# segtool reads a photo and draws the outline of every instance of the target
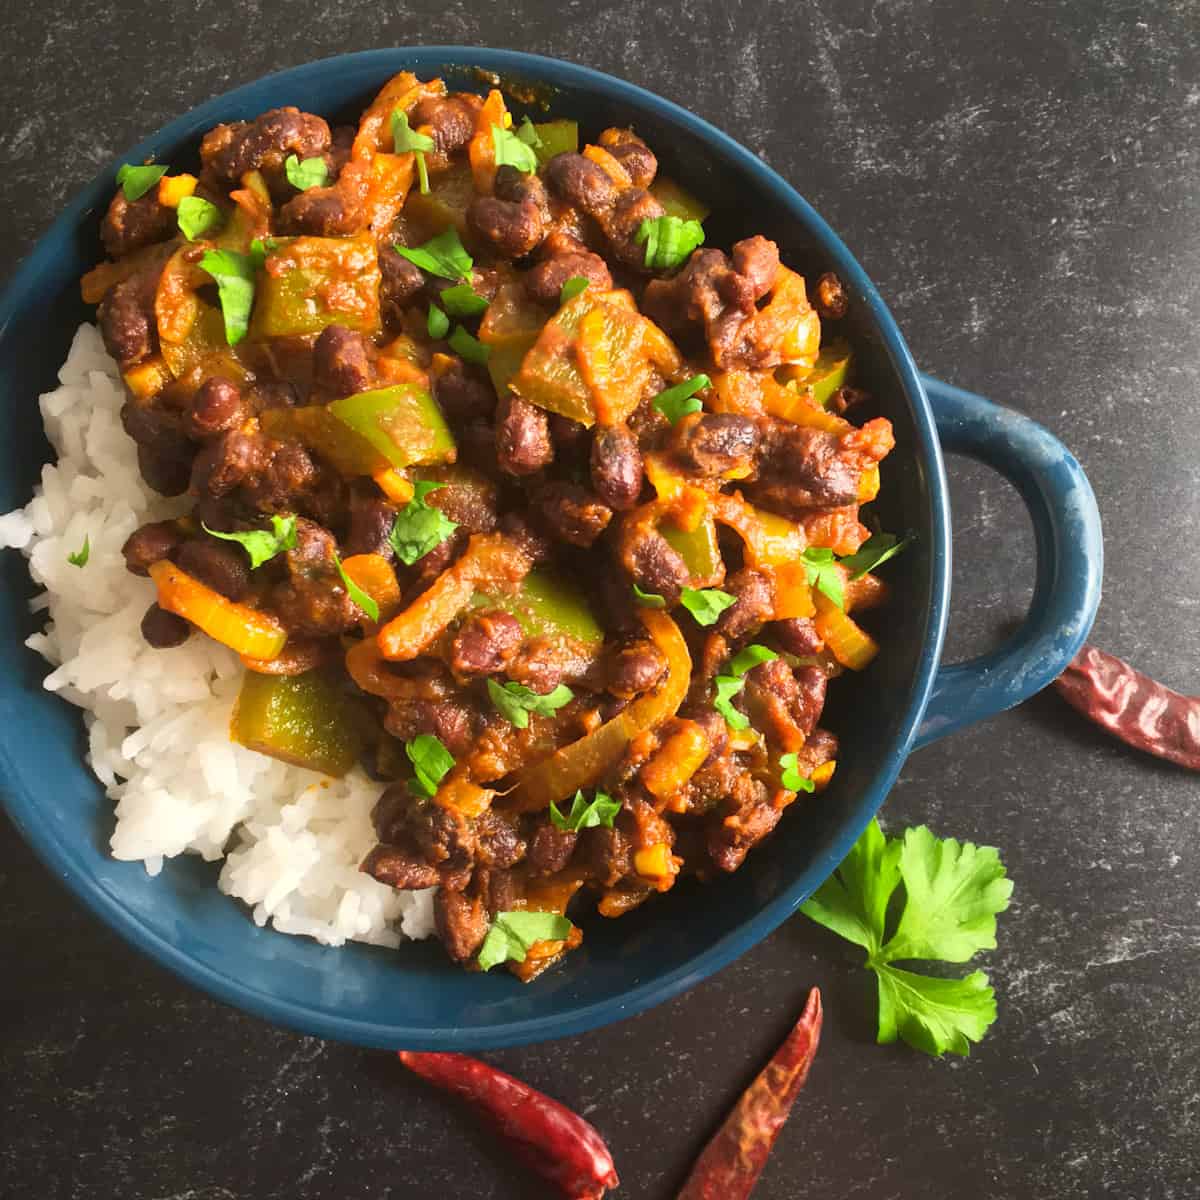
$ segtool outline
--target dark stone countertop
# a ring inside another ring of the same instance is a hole
[[[664,93],[732,132],[794,182],[843,235],[882,288],[924,369],[1034,415],[1067,441],[1090,473],[1105,517],[1109,570],[1095,640],[1180,688],[1195,690],[1200,632],[1200,429],[1186,416],[1200,400],[1200,11],[1193,0],[1114,0],[1107,4],[944,0],[631,3],[365,3],[52,1],[4,9],[0,112],[0,262],[10,266],[101,162],[194,103],[271,70],[341,51],[402,43],[505,44],[582,61]],[[890,825],[927,821],[936,831],[1000,846],[1017,890],[986,966],[998,988],[1000,1021],[970,1059],[938,1062],[872,1042],[870,983],[854,952],[797,918],[723,973],[655,1012],[583,1037],[488,1056],[592,1116],[610,1140],[631,1200],[669,1198],[702,1142],[817,982],[832,1013],[818,1064],[756,1197],[1190,1198],[1200,1194],[1200,816],[1196,778],[1116,747],[1047,695],[912,757],[885,810]],[[6,823],[0,823],[0,1195],[43,1200],[263,1200],[267,1197],[535,1197],[543,1192],[455,1111],[397,1072],[387,1058],[274,1030],[197,994],[138,957],[67,898]],[[982,469],[952,461],[957,589],[949,652],[960,655],[989,644],[1029,601],[1032,539],[1013,492]]]

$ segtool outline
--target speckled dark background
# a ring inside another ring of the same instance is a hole
[[[756,149],[823,212],[873,274],[925,369],[1033,414],[1067,440],[1090,472],[1105,518],[1109,568],[1095,640],[1183,689],[1196,690],[1200,640],[1200,436],[1195,419],[1200,383],[1200,5],[1190,0],[1024,3],[995,0],[767,0],[738,4],[515,0],[503,5],[435,3],[48,0],[0,14],[0,262],[6,272],[98,165],[183,109],[268,71],[341,51],[418,42],[505,45],[574,59],[633,80],[692,108]],[[666,1200],[721,1114],[789,1024],[810,984],[822,985],[830,1015],[819,1061],[756,1196],[904,1198],[1188,1198],[1200,1195],[1200,793],[1196,778],[1112,746],[1048,695],[913,757],[887,805],[886,818],[999,845],[1017,889],[986,964],[1000,993],[1000,1021],[968,1061],[937,1061],[871,1043],[870,992],[854,952],[797,918],[718,977],[648,1015],[581,1038],[488,1056],[592,1116],[610,1140],[631,1200]],[[41,1200],[228,1200],[542,1196],[455,1110],[401,1075],[386,1058],[273,1030],[184,988],[83,914],[0,820],[0,1195]],[[1021,613],[1030,593],[1031,534],[1011,491],[981,470],[952,461],[956,567],[951,655],[980,649]]]

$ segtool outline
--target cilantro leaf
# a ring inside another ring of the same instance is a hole
[[[240,544],[249,556],[252,571],[282,552],[295,548],[297,541],[297,520],[295,515],[271,515],[272,530],[258,530],[223,532],[212,529],[202,522],[202,529],[212,537]]]
[[[732,706],[732,699],[741,692],[745,680],[740,677],[719,675],[714,678],[715,691],[713,707],[726,721],[731,729],[740,730],[748,728],[750,724],[749,717]]]
[[[695,392],[711,386],[711,380],[705,373],[692,377],[661,392],[652,403],[673,425],[685,415],[700,411],[703,407],[701,401],[695,397]]]
[[[449,331],[450,323],[447,314],[435,304],[430,303],[427,320],[427,330],[431,338],[438,339],[444,338]]]
[[[659,594],[643,592],[635,582],[632,586],[636,602],[642,607],[658,609],[665,609],[666,605],[665,598]]]
[[[959,842],[954,838],[938,839],[925,826],[906,830],[898,863],[908,899],[895,934],[878,955],[882,961],[903,961],[913,959],[936,959],[949,962],[966,962],[981,950],[995,949],[996,914],[1007,907],[1013,888],[995,848]]]
[[[621,803],[598,789],[592,801],[588,803],[581,790],[577,790],[569,813],[565,818],[552,800],[550,804],[549,811],[552,824],[560,831],[577,831],[582,829],[603,826],[612,828],[614,819],[621,809]]]
[[[877,821],[873,820],[837,869],[802,905],[801,910],[813,920],[866,950],[873,957],[881,946],[888,901],[900,882],[898,841],[886,839]]]
[[[68,553],[67,558],[69,564],[81,568],[86,565],[90,556],[90,536],[86,534],[80,551]]]
[[[497,168],[503,165],[509,165],[525,174],[535,173],[537,169],[537,158],[531,145],[512,132],[494,124],[491,128],[495,157],[495,164]]]
[[[490,346],[484,344],[459,325],[449,337],[448,344],[464,361],[483,366],[487,363],[491,350]]]
[[[443,290],[438,298],[442,306],[449,315],[460,319],[477,316],[483,313],[490,306],[487,298],[476,293],[471,283],[465,282]]]
[[[515,135],[526,145],[535,150],[543,145],[542,139],[530,118],[526,115],[522,120],[521,124]]]
[[[470,281],[473,260],[463,246],[456,229],[452,227],[418,247],[407,247],[396,244],[394,250],[423,270],[446,279]]]
[[[933,978],[888,966],[877,967],[879,1004],[878,1043],[883,1044],[895,1042],[898,1036],[911,1046],[935,1057],[947,1052],[963,1056],[969,1055],[970,1042],[980,1042],[997,1015],[995,994],[984,971],[976,971],[962,979]]]
[[[523,962],[536,941],[561,941],[568,937],[573,927],[568,919],[556,913],[522,910],[497,913],[479,951],[477,961],[481,970],[486,971],[506,961]]]
[[[909,536],[901,539],[892,534],[884,533],[874,533],[857,552],[840,559],[841,565],[851,572],[850,579],[855,581],[897,555],[908,546],[913,539]]]
[[[128,201],[136,201],[149,192],[168,170],[167,166],[154,164],[144,165],[123,164],[118,170],[116,180]]]
[[[316,187],[325,187],[329,176],[328,168],[324,158],[320,156],[312,157],[301,160],[294,154],[289,154],[285,160],[285,173],[289,183],[299,191],[303,191]]]
[[[428,174],[424,154],[435,149],[436,144],[433,137],[411,130],[408,115],[396,108],[392,113],[390,126],[393,138],[393,147],[396,154],[410,152],[414,154],[418,175],[419,190],[421,194],[429,194]]]
[[[334,563],[351,600],[371,621],[375,622],[379,621],[379,609],[376,600],[351,579],[345,570],[340,557],[335,554]]]
[[[700,222],[694,219],[686,220],[670,215],[642,220],[635,236],[635,243],[645,244],[644,267],[655,270],[671,270],[681,266],[691,253],[704,242],[704,231]]]
[[[844,583],[842,572],[831,549],[811,546],[804,551],[801,560],[805,569],[807,580],[810,586],[814,586],[839,608],[845,609]]]
[[[777,653],[760,644],[755,643],[745,647],[732,658],[729,664],[729,673],[735,676],[742,676],[754,667],[762,663],[772,661],[779,657]]]
[[[389,541],[398,558],[406,565],[411,565],[430,552],[454,533],[458,525],[444,514],[441,509],[425,502],[425,495],[447,485],[437,481],[416,481],[413,497],[397,515],[389,535]]]
[[[784,788],[793,791],[811,793],[815,791],[815,785],[812,779],[802,774],[799,769],[797,752],[783,754],[779,761],[782,770],[781,781]]]
[[[428,797],[434,796],[442,779],[455,766],[455,759],[436,735],[419,734],[405,744],[405,752],[414,769],[414,779],[409,782],[410,789]]]
[[[560,290],[559,302],[561,306],[565,305],[588,288],[590,281],[586,276],[572,276],[564,282]]]
[[[204,252],[200,262],[200,267],[216,281],[224,323],[226,340],[229,345],[235,345],[247,335],[255,291],[255,275],[257,255],[243,254],[228,250],[210,250]]]
[[[192,195],[181,198],[177,207],[177,225],[189,241],[194,241],[216,228],[222,223],[223,217],[220,209],[214,204],[200,197]]]
[[[879,1008],[878,1039],[882,1044],[901,1038],[913,1047],[935,1056],[945,1053],[967,1054],[970,1041],[979,1042],[996,1016],[995,994],[980,970],[960,979],[934,978],[894,967],[893,962],[919,959],[964,963],[980,950],[995,948],[996,915],[1007,907],[1012,888],[995,849],[935,837],[925,826],[907,830],[903,838],[886,838],[874,820],[835,872],[801,907],[805,915],[867,951],[866,966],[878,975]],[[893,935],[887,937],[889,907],[895,910],[894,895],[903,885],[903,900]]]
[[[736,603],[736,597],[718,589],[707,589],[699,590],[683,587],[681,593],[681,602],[699,624],[706,627],[712,626],[724,611]]]
[[[542,695],[517,682],[508,682],[501,686],[492,678],[487,679],[487,689],[494,706],[515,728],[524,729],[528,727],[530,713],[548,717],[573,699],[574,695],[570,688],[560,683],[549,694]]]
[[[741,731],[750,726],[749,717],[732,706],[732,699],[741,692],[745,682],[744,675],[759,664],[777,659],[779,654],[760,644],[751,644],[736,654],[728,665],[728,674],[717,675],[714,679],[715,692],[713,707],[726,721],[730,728]]]

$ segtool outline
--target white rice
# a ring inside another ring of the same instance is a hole
[[[20,548],[28,558],[32,578],[45,589],[32,602],[33,611],[48,613],[47,628],[27,641],[54,666],[44,685],[84,710],[91,767],[117,805],[111,849],[117,859],[143,862],[151,876],[161,871],[163,859],[188,852],[222,864],[216,881],[221,890],[246,903],[258,924],[339,946],[349,939],[389,946],[432,933],[432,891],[401,894],[361,873],[357,866],[375,841],[369,816],[380,788],[357,769],[338,781],[249,751],[229,740],[229,721],[243,672],[234,653],[197,633],[177,649],[154,650],[140,637],[140,621],[154,598],[154,584],[125,570],[121,547],[131,532],[144,522],[176,516],[187,508],[186,499],[166,500],[145,485],[137,467],[136,448],[121,426],[122,382],[93,325],[79,328],[55,390],[39,397],[43,421],[59,460],[43,468],[41,485],[26,508],[0,516],[0,547]],[[67,560],[86,540],[91,552],[81,569]]]

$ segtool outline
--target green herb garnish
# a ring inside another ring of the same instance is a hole
[[[255,293],[255,272],[263,257],[253,252],[242,254],[229,250],[205,250],[199,265],[216,281],[223,318],[226,340],[229,345],[235,345],[246,336]],[[265,256],[265,247],[261,250]]]
[[[251,570],[256,569],[282,552],[293,549],[297,542],[297,518],[293,515],[271,515],[272,530],[224,532],[212,529],[202,522],[202,529],[212,537],[240,544],[249,556]]]
[[[684,220],[676,216],[667,215],[643,220],[635,236],[635,243],[645,244],[644,267],[655,270],[671,270],[680,266],[696,248],[704,242],[704,231],[700,222],[694,219]]]
[[[811,547],[804,551],[801,558],[809,585],[814,586],[839,608],[845,608],[845,601],[843,575],[832,550],[827,548]]]
[[[844,861],[801,908],[808,917],[867,951],[866,967],[877,974],[879,1003],[877,1041],[883,1045],[899,1038],[929,1055],[968,1054],[970,1042],[979,1042],[996,1017],[996,998],[985,973],[976,970],[964,978],[935,978],[894,967],[896,961],[922,960],[961,963],[996,945],[996,915],[1008,907],[1013,886],[995,849],[936,837],[925,827],[909,828],[901,838],[886,838],[874,819]],[[903,883],[903,904],[895,904],[894,894]]]
[[[570,812],[564,817],[553,801],[549,804],[549,812],[552,824],[560,831],[578,831],[582,829],[603,826],[612,828],[614,819],[621,809],[621,802],[601,791],[597,790],[592,801],[587,801],[580,789],[575,794]]]
[[[537,149],[543,146],[542,139],[530,118],[524,116],[515,136],[532,149]]]
[[[684,416],[691,413],[701,411],[703,403],[694,395],[698,391],[711,386],[711,380],[705,373],[692,377],[663,391],[656,396],[652,403],[673,425]]]
[[[699,624],[706,627],[713,626],[722,613],[736,603],[735,597],[718,589],[697,590],[685,587],[681,591],[681,602]]]
[[[339,556],[335,554],[334,559],[335,566],[351,600],[371,621],[377,622],[379,618],[379,609],[376,600],[366,592],[353,581],[346,572]]]
[[[147,194],[169,169],[163,165],[138,165],[124,164],[118,169],[116,180],[128,201],[135,201]]]
[[[476,293],[469,282],[444,289],[439,296],[439,301],[449,315],[461,319],[480,315],[488,308],[489,302],[487,298]]]
[[[560,306],[565,305],[586,290],[591,281],[586,276],[573,276],[565,281],[560,290]]]
[[[189,241],[194,241],[221,225],[223,218],[221,211],[216,205],[200,197],[192,195],[183,197],[179,202],[177,209],[177,225]]]
[[[897,555],[911,543],[912,537],[898,538],[892,534],[875,532],[857,552],[840,559],[841,565],[851,572],[850,576],[851,580],[856,580]]]
[[[815,790],[815,785],[812,779],[800,773],[797,752],[783,754],[778,762],[782,770],[781,779],[783,787],[791,791],[811,793]]]
[[[448,340],[449,346],[465,361],[481,366],[486,365],[491,352],[491,347],[481,342],[460,325],[454,329]]]
[[[509,165],[526,174],[536,173],[537,167],[537,159],[532,146],[511,131],[492,124],[492,137],[495,154],[495,164],[497,168],[503,165]]]
[[[90,536],[86,534],[83,543],[79,551],[68,553],[67,558],[69,564],[81,568],[87,564],[90,556]]]
[[[777,659],[779,654],[760,644],[751,644],[736,654],[727,666],[728,674],[717,675],[714,679],[715,690],[713,706],[732,729],[742,730],[750,726],[749,718],[732,705],[733,698],[739,694],[744,686],[746,673],[759,664]]]
[[[284,165],[286,176],[290,184],[298,190],[303,191],[316,187],[323,187],[327,184],[329,175],[328,168],[324,158],[319,156],[300,160],[295,154],[287,155]]]
[[[515,728],[524,729],[528,727],[530,713],[548,717],[573,699],[574,693],[563,684],[558,684],[549,694],[541,695],[518,682],[509,682],[501,685],[491,678],[487,679],[487,689],[494,706]]]
[[[396,251],[423,270],[446,279],[470,281],[473,261],[463,246],[458,234],[453,227],[417,247],[393,246]]]
[[[441,481],[416,481],[413,497],[397,515],[389,535],[389,541],[398,558],[406,565],[412,565],[450,537],[458,527],[440,508],[426,503],[425,498],[430,492],[447,486]]]
[[[414,769],[414,778],[409,781],[409,789],[427,797],[434,797],[442,779],[455,766],[455,759],[436,735],[419,734],[405,744],[405,751]]]
[[[425,154],[434,150],[436,144],[431,136],[414,131],[410,126],[407,114],[397,109],[391,114],[391,129],[394,150],[397,154],[410,152],[414,154],[418,175],[419,190],[421,194],[429,194],[429,185]]]
[[[427,330],[431,338],[438,339],[444,338],[450,329],[450,322],[446,313],[435,304],[430,304],[427,320]]]
[[[573,927],[568,919],[556,913],[521,910],[497,914],[483,942],[477,957],[477,962],[481,970],[486,971],[506,961],[523,962],[534,944],[540,941],[561,941],[568,937]]]
[[[643,592],[635,582],[632,586],[636,602],[643,607],[658,609],[665,609],[666,605],[666,601],[664,597],[658,594]]]

